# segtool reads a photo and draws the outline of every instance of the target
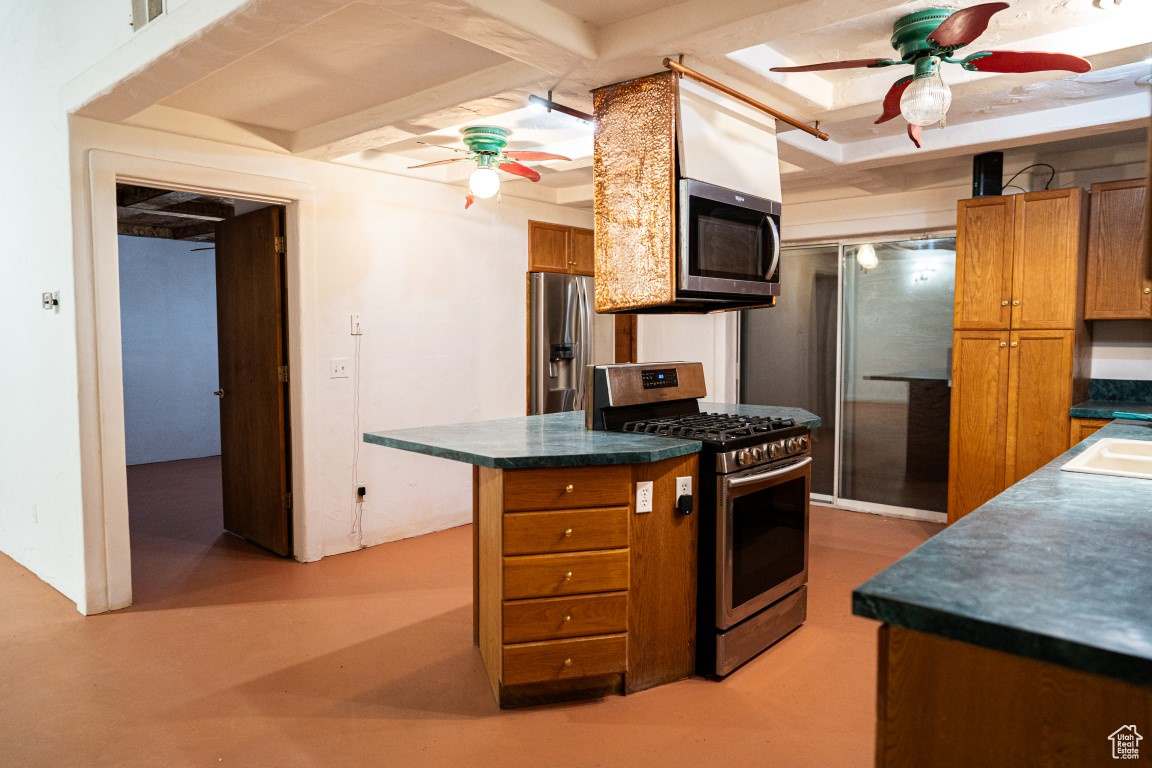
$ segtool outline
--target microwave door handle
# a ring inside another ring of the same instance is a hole
[[[764,217],[772,232],[774,248],[772,260],[764,275],[764,280],[768,282],[775,271],[778,264],[781,250],[780,234],[777,226],[773,218],[769,215]]]
[[[809,456],[797,462],[782,468],[766,472],[739,478],[733,479],[727,481],[728,485],[732,487],[737,487],[758,482],[795,471],[804,467],[812,462],[812,458]]]

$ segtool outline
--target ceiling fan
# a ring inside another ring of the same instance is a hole
[[[500,178],[497,169],[537,182],[541,178],[538,172],[518,161],[571,160],[565,156],[541,151],[505,150],[510,130],[492,126],[475,126],[463,129],[463,141],[468,150],[417,142],[461,153],[467,156],[414,165],[408,168],[420,168],[472,160],[476,165],[469,179],[470,194],[466,196],[465,208],[471,207],[476,198],[486,199],[496,195],[500,187]]]
[[[1009,7],[1007,3],[993,1],[958,10],[947,8],[930,8],[903,16],[894,23],[891,41],[892,46],[901,56],[900,60],[882,59],[857,59],[810,65],[772,68],[774,72],[809,72],[862,67],[877,68],[900,64],[915,65],[914,73],[896,81],[885,96],[882,115],[874,122],[879,124],[901,115],[908,121],[908,136],[917,148],[921,147],[920,135],[922,127],[941,122],[951,103],[951,91],[940,75],[941,62],[957,64],[970,71],[1009,73],[1060,70],[1082,73],[1091,70],[1091,64],[1082,57],[1060,53],[1002,51],[978,51],[960,59],[950,58],[954,52],[971,43],[987,29],[991,16]]]

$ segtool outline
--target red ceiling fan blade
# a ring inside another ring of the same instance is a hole
[[[556,154],[546,152],[534,151],[506,151],[502,154],[516,160],[533,161],[558,160],[570,161],[571,158]]]
[[[915,124],[909,123],[907,127],[907,134],[916,147],[917,149],[922,148],[921,138],[922,128],[921,126]]]
[[[1053,70],[1065,70],[1080,73],[1091,71],[1091,63],[1084,59],[1073,55],[1058,53],[1001,51],[986,52],[981,51],[966,57],[961,63],[963,68],[974,71],[1005,73],[1022,73]]]
[[[420,168],[448,164],[458,162],[469,159],[470,158],[453,158],[451,159],[436,161],[407,167],[410,169]]]
[[[784,67],[773,67],[769,71],[778,72],[800,72],[823,71],[852,68],[873,67],[882,67],[902,63],[886,59],[857,59],[798,66]]]
[[[476,197],[472,194],[468,194],[465,198],[465,210],[467,210],[470,206],[474,204]]]
[[[958,48],[969,44],[987,29],[990,18],[996,13],[1009,7],[1006,2],[995,2],[973,6],[956,11],[944,21],[926,38],[940,48]]]
[[[498,168],[512,174],[526,178],[531,181],[536,182],[540,180],[540,174],[533,169],[516,162],[506,162],[498,164]]]
[[[892,119],[900,115],[900,102],[903,92],[913,80],[913,76],[907,76],[898,80],[893,84],[884,98],[882,115],[874,123],[879,124]]]

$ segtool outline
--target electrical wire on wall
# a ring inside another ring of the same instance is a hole
[[[1004,189],[1014,187],[1022,192],[1028,192],[1031,190],[1026,190],[1017,185],[1012,185],[1011,182],[1017,178],[1023,172],[1033,168],[1041,167],[1045,167],[1049,169],[1050,175],[1044,186],[1045,191],[1049,189],[1055,175],[1055,170],[1053,166],[1047,163],[1035,163],[1018,170],[1003,186]]]
[[[356,489],[360,488],[358,459],[361,440],[360,429],[360,413],[359,409],[360,393],[361,349],[361,335],[355,335],[355,340],[353,384],[353,417],[354,425],[353,436],[352,487]],[[351,533],[355,538],[358,549],[363,547],[363,536],[362,523],[364,508],[364,497],[357,492],[353,497],[352,503],[351,526]]]

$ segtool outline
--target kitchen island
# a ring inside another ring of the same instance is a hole
[[[366,433],[365,442],[473,464],[474,640],[480,649],[494,694],[503,707],[636,691],[691,676],[695,663],[697,509],[686,515],[677,510],[677,478],[690,477],[695,488],[699,441],[584,429],[583,411]],[[794,419],[811,427],[820,423],[812,413],[796,408],[701,403],[701,410]],[[640,482],[652,482],[651,513],[638,510],[635,489]]]
[[[854,591],[854,613],[881,621],[876,766],[1095,765],[1111,759],[1112,737],[1124,725],[1152,731],[1152,480],[1061,471],[1060,467],[1100,438],[1152,441],[1152,424],[1118,419],[948,528]]]

